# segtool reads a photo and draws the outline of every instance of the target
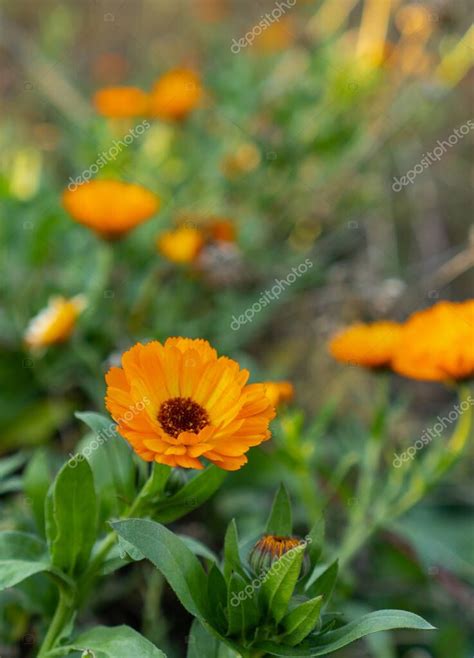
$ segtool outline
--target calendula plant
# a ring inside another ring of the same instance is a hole
[[[281,487],[276,495],[264,532],[250,552],[240,543],[235,521],[231,521],[226,533],[222,560],[207,560],[208,568],[204,568],[185,542],[161,524],[151,520],[132,519],[115,522],[113,526],[131,559],[149,559],[164,576],[187,611],[195,617],[188,643],[188,658],[196,658],[204,655],[210,658],[225,655],[248,658],[260,656],[324,656],[371,633],[398,628],[429,630],[432,626],[416,614],[397,610],[384,610],[371,613],[349,624],[341,623],[341,615],[327,607],[337,578],[337,561],[324,554],[324,522],[320,519],[303,539],[293,536],[291,504],[285,488]]]

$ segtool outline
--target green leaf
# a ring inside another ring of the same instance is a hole
[[[291,646],[299,644],[314,628],[319,620],[322,601],[322,596],[317,597],[304,602],[295,608],[283,618],[282,625],[285,630],[283,638],[284,643]]]
[[[321,555],[324,543],[325,531],[325,525],[324,518],[320,517],[315,523],[308,534],[308,554],[311,564],[314,565],[319,559]]]
[[[83,459],[73,465],[68,461],[59,472],[48,494],[45,507],[46,525],[46,532],[52,563],[66,573],[72,575],[81,573],[87,564],[96,537],[97,523],[97,506],[92,471],[87,460]]]
[[[43,535],[45,534],[45,522],[44,511],[46,498],[52,477],[47,451],[40,449],[35,452],[25,471],[23,481],[24,491],[29,503],[39,532]]]
[[[301,570],[303,556],[306,545],[299,545],[286,553],[279,559],[275,561],[265,575],[261,588],[263,600],[276,622],[280,622],[286,612]]]
[[[228,635],[240,635],[245,634],[249,630],[257,626],[259,619],[259,613],[257,605],[257,593],[254,587],[245,580],[237,573],[233,573],[230,578],[228,592],[227,612],[228,620]]]
[[[233,571],[243,576],[245,575],[241,562],[240,554],[238,545],[239,541],[237,528],[235,520],[233,518],[228,526],[226,531],[224,543],[224,576],[228,582]]]
[[[188,547],[175,535],[169,530],[160,524],[150,520],[138,519],[132,519],[111,523],[118,535],[134,546],[159,569],[174,591],[184,607],[193,615],[200,618],[206,618],[206,577],[201,565]]]
[[[163,523],[169,523],[185,515],[202,504],[214,494],[221,485],[227,474],[227,472],[212,465],[199,473],[174,495],[157,503],[154,509],[154,518]]]
[[[199,620],[195,619],[192,625],[191,630],[188,640],[188,648],[186,658],[218,658],[220,641],[209,633],[202,625]]]
[[[98,626],[82,634],[74,640],[70,645],[51,651],[49,655],[55,655],[59,656],[72,651],[89,651],[100,654],[100,658],[166,658],[166,654],[155,646],[148,640],[130,627],[126,626],[110,627]]]
[[[270,515],[266,525],[266,533],[268,534],[284,536],[291,536],[292,532],[292,517],[291,504],[289,496],[285,486],[282,483],[274,499]]]
[[[41,540],[33,535],[27,533],[12,531],[0,532],[0,590],[12,587],[29,577],[35,574],[48,569],[50,565],[47,555],[47,547]]]
[[[125,440],[116,432],[115,425],[110,419],[101,414],[93,412],[77,412],[75,416],[89,426],[94,434],[86,437],[80,445],[79,454],[86,457],[92,469],[100,507],[100,517],[103,522],[113,516],[119,515],[123,508],[135,497],[136,468],[132,450]]]
[[[227,605],[227,583],[222,573],[215,562],[208,573],[207,588],[207,595],[212,624],[220,633],[226,633],[227,629],[227,620],[225,612]]]
[[[212,631],[207,629],[197,618],[192,624],[191,631],[188,642],[188,649],[186,658],[241,658],[241,654],[223,642],[213,635]],[[226,640],[227,643],[234,646],[232,642]]]
[[[384,610],[367,614],[359,619],[333,631],[329,631],[303,647],[293,647],[276,644],[272,642],[263,642],[258,644],[256,648],[263,650],[272,655],[289,657],[308,656],[306,657],[324,656],[345,646],[367,635],[377,632],[403,628],[421,630],[434,630],[432,626],[421,617],[412,613],[398,610]]]
[[[338,570],[338,560],[335,560],[332,564],[321,572],[321,568],[319,567],[315,569],[310,577],[306,586],[306,595],[313,597],[323,595],[323,605],[327,604],[330,598],[337,580]]]

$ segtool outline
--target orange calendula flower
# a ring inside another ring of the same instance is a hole
[[[412,379],[436,381],[462,380],[474,377],[474,299],[459,303],[442,301],[427,309],[419,311],[411,315],[403,327],[395,351],[391,367],[398,373]]]
[[[195,261],[205,242],[204,234],[199,229],[192,227],[180,227],[176,229],[167,231],[158,236],[156,244],[159,252],[166,258],[172,262],[183,264],[191,263]]]
[[[31,348],[39,348],[66,341],[73,332],[78,316],[84,309],[86,305],[86,298],[82,295],[78,295],[70,299],[59,296],[51,297],[47,307],[31,320],[24,334],[24,339],[27,346]]]
[[[358,323],[351,326],[337,334],[330,342],[329,351],[336,360],[346,363],[371,368],[380,368],[389,366],[401,331],[401,325],[397,323],[388,321],[381,321],[370,324]]]
[[[267,397],[274,407],[278,407],[280,404],[291,401],[294,396],[294,388],[292,383],[288,381],[273,381],[271,382],[264,382]]]
[[[150,111],[152,116],[164,119],[179,120],[183,119],[200,104],[203,96],[203,92],[200,80],[197,74],[191,70],[185,69],[176,69],[168,72],[160,78],[155,84],[151,93],[150,100]]]
[[[174,467],[203,469],[201,458],[205,458],[225,470],[237,470],[247,462],[246,451],[271,437],[268,425],[276,413],[267,398],[263,384],[247,385],[248,371],[240,369],[238,363],[226,357],[220,357],[207,341],[201,339],[169,338],[164,344],[154,341],[144,345],[138,343],[122,356],[122,368],[112,367],[106,375],[107,388],[106,405],[117,425],[119,433],[130,443],[137,454],[146,461],[154,461]]]
[[[93,230],[105,239],[116,239],[142,223],[156,213],[159,207],[159,200],[157,196],[142,186],[114,180],[97,180],[79,185],[72,191],[68,189],[63,194],[63,206],[75,220]]]
[[[117,86],[113,87],[106,87],[97,91],[93,98],[93,103],[99,114],[111,118],[121,118],[142,116],[147,114],[149,107],[149,95],[141,89],[131,86]]]

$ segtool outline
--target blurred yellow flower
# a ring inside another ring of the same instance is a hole
[[[344,363],[371,368],[378,368],[389,366],[401,331],[401,325],[397,323],[388,321],[382,321],[369,324],[357,323],[341,331],[329,342],[329,351],[335,359]]]
[[[459,303],[443,301],[427,309],[419,311],[411,315],[403,327],[397,343],[392,362],[393,369],[400,374],[413,379],[439,381],[468,379],[474,376],[474,299]]]
[[[156,213],[159,207],[159,198],[141,185],[112,180],[97,180],[82,184],[73,191],[68,189],[63,194],[63,204],[65,208],[75,221],[88,227],[105,239],[117,239],[149,218]]]
[[[203,246],[205,241],[203,233],[196,228],[184,226],[171,230],[165,232],[158,236],[156,244],[158,250],[164,257],[173,262],[185,264],[194,262]]]
[[[244,143],[237,148],[234,153],[229,154],[222,160],[221,168],[224,174],[227,178],[231,179],[243,174],[248,173],[254,170],[259,166],[261,159],[260,153],[257,147],[251,143]]]
[[[266,396],[274,407],[278,407],[280,404],[291,401],[294,396],[294,388],[292,383],[288,381],[268,381],[264,383]]]
[[[113,87],[108,87],[98,90],[93,97],[93,103],[99,114],[111,118],[120,118],[142,116],[148,114],[149,104],[149,95],[141,89],[131,86],[117,86]]]
[[[179,120],[183,119],[200,104],[203,96],[203,91],[199,76],[191,70],[182,68],[171,70],[158,79],[153,88],[150,97],[150,112],[152,116],[163,119]]]
[[[248,370],[241,370],[237,362],[227,357],[220,357],[206,340],[176,337],[168,339],[164,344],[154,341],[144,345],[138,343],[122,356],[122,368],[112,367],[106,376],[107,388],[106,405],[113,418],[118,424],[118,430],[142,459],[176,467],[203,469],[201,459],[205,458],[225,470],[237,470],[247,462],[246,451],[270,438],[269,423],[275,414],[262,384],[246,384],[249,374]]]
[[[66,341],[73,332],[79,314],[83,311],[86,306],[86,298],[82,295],[78,295],[70,299],[65,298],[61,296],[56,296],[49,299],[48,306],[31,320],[24,334],[24,339],[27,346],[31,348],[39,348]]]

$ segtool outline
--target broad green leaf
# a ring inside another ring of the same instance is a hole
[[[103,522],[113,516],[119,515],[123,508],[135,497],[136,467],[132,450],[125,440],[116,432],[115,425],[110,419],[101,414],[93,412],[77,412],[75,415],[92,429],[94,435],[88,435],[80,444],[78,454],[86,457],[92,469],[100,507],[100,517]]]
[[[35,453],[29,463],[25,471],[23,480],[24,488],[24,492],[27,498],[33,514],[39,532],[44,536],[45,532],[45,525],[44,510],[46,497],[49,489],[52,477],[50,465],[47,452],[43,449],[39,449]]]
[[[226,476],[227,472],[212,465],[199,473],[174,495],[157,503],[154,509],[154,518],[163,523],[169,523],[185,515],[201,505],[215,493],[222,483]]]
[[[112,523],[113,527],[119,536],[123,538],[137,549],[158,568],[170,585],[185,608],[193,615],[200,618],[206,618],[206,577],[201,565],[198,560],[188,547],[172,532],[160,524],[150,520],[138,519],[131,519]]]
[[[313,597],[323,595],[323,605],[327,604],[330,598],[337,580],[338,570],[338,561],[336,560],[328,567],[321,572],[321,569],[315,569],[306,586],[306,595]]]
[[[228,526],[226,531],[224,543],[224,575],[227,581],[229,580],[233,571],[241,575],[245,575],[241,562],[238,544],[239,541],[237,528],[235,520],[233,518]]]
[[[215,637],[212,632],[205,627],[197,619],[192,623],[191,632],[188,641],[188,648],[186,658],[241,658],[241,654],[236,651],[232,648]]]
[[[268,534],[284,536],[291,536],[292,532],[292,517],[291,504],[288,493],[284,484],[281,484],[279,489],[274,499],[270,515],[266,525],[266,533]]]
[[[319,620],[322,601],[322,597],[319,596],[302,603],[295,608],[283,618],[282,625],[285,630],[283,640],[285,644],[292,646],[299,644],[314,628]]]
[[[286,553],[279,559],[275,561],[265,575],[261,588],[262,596],[267,608],[271,613],[276,622],[280,622],[286,612],[301,570],[302,562],[305,546],[299,545]]]
[[[253,628],[258,624],[259,618],[259,613],[257,605],[257,592],[254,587],[245,580],[237,573],[233,573],[229,581],[227,609],[228,621],[228,635],[245,635],[247,631]]]
[[[45,507],[46,525],[46,532],[52,563],[66,573],[72,575],[81,573],[87,564],[96,537],[97,523],[97,510],[96,497],[92,472],[87,460],[83,459],[77,462],[74,466],[68,461],[59,472],[48,494]]]
[[[198,619],[195,619],[192,625],[191,630],[188,640],[188,646],[186,658],[218,658],[219,654],[218,652],[220,643],[219,640],[212,635],[206,630]]]
[[[372,633],[402,628],[420,630],[431,630],[435,628],[419,616],[409,612],[397,610],[382,610],[365,615],[359,619],[333,631],[329,631],[311,642],[305,643],[300,647],[293,647],[281,645],[271,642],[264,642],[257,644],[256,648],[263,650],[271,655],[289,657],[305,656],[309,657],[324,656]]]
[[[57,656],[65,655],[73,651],[88,651],[98,654],[96,658],[166,658],[165,654],[148,640],[130,627],[126,626],[110,627],[98,626],[82,634],[73,640],[71,644],[53,651],[48,655]]]
[[[50,566],[47,554],[47,547],[41,540],[33,535],[27,533],[11,531],[0,532],[0,590],[12,587],[34,574],[47,570]]]

